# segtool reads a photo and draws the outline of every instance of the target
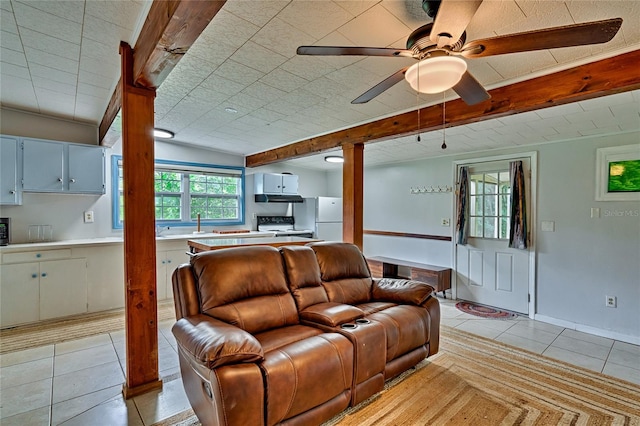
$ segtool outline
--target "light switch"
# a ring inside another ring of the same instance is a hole
[[[591,208],[590,214],[591,212],[591,218],[599,218],[600,216],[600,208]]]
[[[554,232],[555,230],[555,222],[553,221],[542,221],[541,224],[541,230],[547,232]]]

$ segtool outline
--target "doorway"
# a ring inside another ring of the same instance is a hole
[[[454,171],[457,182],[461,167],[468,166],[469,188],[469,236],[467,245],[458,244],[454,235],[454,261],[456,298],[532,316],[535,312],[535,256],[534,239],[536,179],[535,171],[537,158],[535,152],[512,156],[505,156],[455,162]],[[529,237],[528,249],[516,249],[508,247],[510,219],[510,196],[509,163],[516,160],[522,160],[525,177],[525,188]],[[457,197],[454,197],[454,212],[457,212]]]

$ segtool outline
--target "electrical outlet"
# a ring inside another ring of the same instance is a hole
[[[84,214],[84,222],[87,223],[93,223],[94,221],[94,212],[92,211],[85,211]]]
[[[450,226],[450,222],[449,218],[441,218],[441,226],[445,226],[446,227]]]
[[[616,308],[617,306],[617,300],[616,296],[606,296],[606,306],[609,307]]]

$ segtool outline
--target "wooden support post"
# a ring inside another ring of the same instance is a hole
[[[133,81],[133,51],[127,43],[121,42],[120,49],[122,79],[122,129],[123,145],[122,149],[125,211],[124,226],[126,344],[126,381],[123,387],[123,395],[127,399],[153,389],[162,388],[162,382],[159,378],[158,361],[158,341],[156,279],[156,259],[154,189],[154,143],[153,134],[155,89],[135,87]]]
[[[363,162],[364,144],[347,144],[342,146],[344,159],[343,168],[343,241],[355,244],[362,250],[363,246]]]

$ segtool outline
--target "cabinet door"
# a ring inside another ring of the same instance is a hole
[[[60,192],[64,189],[63,172],[64,144],[54,142],[31,140],[23,140],[23,190],[27,191],[50,192]]]
[[[179,265],[185,263],[189,263],[189,257],[186,253],[186,250],[174,250],[166,252],[166,299],[173,299],[172,275]]]
[[[0,326],[4,328],[9,326],[38,321],[39,319],[39,263],[30,263],[3,265],[0,268],[0,281],[2,286],[0,290]]]
[[[115,244],[113,245],[97,246],[79,249],[80,255],[86,258],[87,262],[87,288],[88,312],[95,312],[124,307],[124,296],[125,292],[124,279],[124,265],[123,244]]]
[[[14,138],[2,137],[0,140],[0,204],[7,205],[15,205],[20,204],[20,190],[18,185],[19,181],[18,166],[18,140]]]
[[[263,190],[265,194],[278,194],[282,193],[282,175],[276,174],[266,174],[266,172],[263,176],[264,181]]]
[[[91,146],[76,145],[68,144],[68,187],[70,192],[77,193],[90,193],[105,194],[105,174],[104,151],[103,149]]]
[[[86,259],[70,259],[40,263],[40,320],[68,316],[87,312],[87,292]]]
[[[156,291],[157,301],[161,301],[167,298],[167,292],[166,294],[167,284],[166,278],[167,274],[167,265],[166,252],[156,252],[156,261],[157,265],[156,272]]]
[[[294,194],[294,195],[298,193],[298,175],[291,175],[283,174],[282,177],[282,193],[285,194]]]

